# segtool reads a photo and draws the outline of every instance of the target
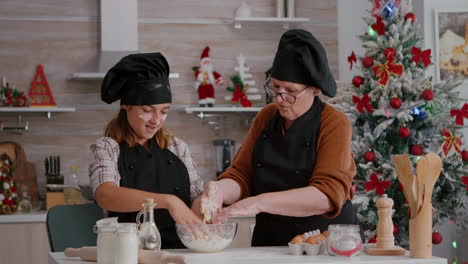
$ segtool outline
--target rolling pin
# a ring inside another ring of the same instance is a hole
[[[167,264],[171,263],[178,264],[186,264],[185,257],[181,256],[171,256],[168,251],[163,251],[145,250],[139,249],[138,256],[138,264]],[[92,261],[97,262],[97,251],[96,247],[82,247],[80,248],[66,248],[63,254],[67,257],[80,257],[81,260],[88,261]]]

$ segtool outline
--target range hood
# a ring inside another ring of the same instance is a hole
[[[86,66],[86,72],[77,72],[71,74],[71,79],[92,80],[96,80],[103,79],[108,70],[114,65],[123,57],[129,54],[138,53],[138,0],[100,0],[100,17],[101,39],[101,48],[96,58]],[[179,78],[178,73],[170,73],[169,78]]]

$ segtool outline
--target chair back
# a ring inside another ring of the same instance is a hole
[[[87,203],[89,204],[71,205],[58,205],[53,207],[48,210],[46,222],[48,235],[50,246],[52,252],[61,252],[70,247],[76,248],[84,246],[96,246],[97,234],[93,231],[96,221],[103,218],[103,210],[95,203]]]

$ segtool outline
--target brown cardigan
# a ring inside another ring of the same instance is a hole
[[[318,139],[317,148],[317,158],[314,170],[309,181],[309,185],[317,188],[329,198],[330,210],[323,216],[330,217],[336,217],[340,212],[342,207],[346,200],[352,199],[352,180],[356,173],[356,170],[351,151],[351,145],[352,127],[347,117],[341,112],[329,105],[325,104],[321,116],[320,134]],[[235,156],[231,166],[223,173],[218,178],[218,180],[226,178],[232,179],[239,183],[241,190],[241,199],[251,196],[251,179],[253,174],[252,161],[253,149],[257,139],[276,112],[277,108],[275,104],[269,104],[260,111],[256,117],[242,145]]]

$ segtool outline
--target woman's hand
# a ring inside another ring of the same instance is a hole
[[[253,197],[247,198],[237,202],[230,206],[224,208],[213,218],[213,223],[222,223],[226,221],[229,217],[234,216],[254,216],[261,212],[262,212],[260,203],[261,199],[260,196],[255,196]]]
[[[172,196],[170,200],[169,199],[168,209],[172,217],[178,225],[179,224],[184,224],[189,225],[198,224],[202,224],[202,222],[199,217],[196,216],[184,202],[177,197],[176,196]]]
[[[192,204],[191,209],[194,214],[201,219],[203,219],[203,214],[201,212],[201,199],[202,195],[199,196],[193,200]]]

